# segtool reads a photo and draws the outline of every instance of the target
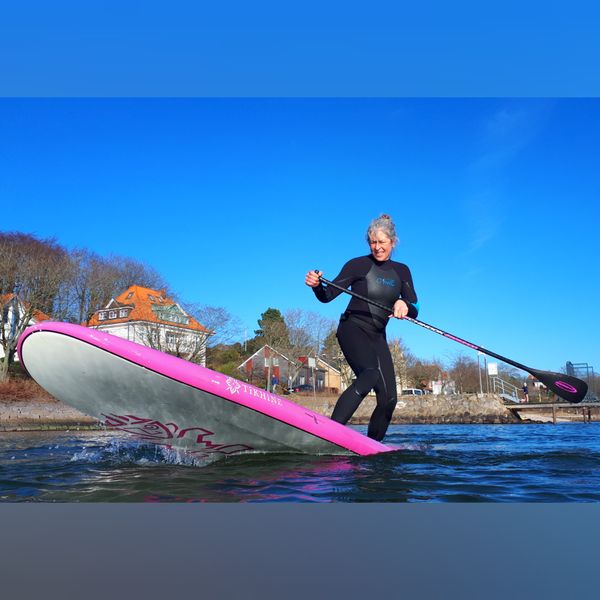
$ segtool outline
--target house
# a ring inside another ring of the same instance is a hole
[[[250,383],[255,383],[264,382],[268,380],[270,369],[271,377],[271,384],[280,385],[289,387],[293,380],[298,367],[297,362],[290,359],[268,345],[264,345],[251,356],[237,367],[245,376]]]
[[[3,359],[5,355],[5,349],[9,348],[9,355],[16,349],[18,338],[24,329],[29,326],[45,320],[50,320],[49,316],[38,310],[31,310],[29,304],[19,299],[17,295],[13,293],[9,294],[0,295],[0,359]],[[18,356],[15,352],[14,357],[18,361]],[[28,321],[23,323],[24,318]]]
[[[318,357],[300,357],[299,360],[303,363],[303,367],[299,372],[297,377],[298,379],[297,383],[301,385],[307,382],[312,383],[314,377],[314,383],[317,390],[326,391],[337,395],[343,388],[342,379],[342,375],[340,371],[325,361]]]
[[[264,345],[238,367],[244,374],[249,382],[263,383],[268,380],[270,368],[271,382],[289,388],[299,385],[314,385],[317,391],[329,391],[333,393],[338,393],[342,386],[340,372],[320,358],[306,357],[300,357],[296,359],[291,359],[268,345]]]
[[[200,364],[204,366],[206,362],[206,346],[208,338],[213,333],[191,316],[176,302],[167,296],[165,290],[156,290],[134,285],[109,302],[105,307],[95,312],[85,325],[143,345],[157,349]]]

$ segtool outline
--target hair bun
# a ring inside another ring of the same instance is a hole
[[[370,236],[372,232],[381,231],[395,243],[397,242],[397,237],[394,223],[388,214],[383,214],[373,220],[368,227],[366,237],[367,243],[370,243]]]

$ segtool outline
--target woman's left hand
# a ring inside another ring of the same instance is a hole
[[[393,309],[393,313],[388,317],[394,317],[400,319],[402,319],[407,316],[408,312],[408,306],[405,301],[398,299],[394,304]]]

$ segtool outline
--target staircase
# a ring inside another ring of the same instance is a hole
[[[513,403],[515,402],[520,403],[519,394],[519,388],[516,386],[504,380],[497,376],[494,376],[490,378],[492,385],[492,391],[504,400]]]

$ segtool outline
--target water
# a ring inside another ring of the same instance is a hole
[[[401,446],[398,451],[373,457],[343,457],[273,454],[234,456],[208,464],[201,464],[156,446],[140,444],[127,437],[119,437],[107,432],[53,432],[3,433],[0,437],[0,501],[9,502],[421,502],[600,502],[600,423],[566,423],[554,425],[417,425],[391,426],[385,443]]]

